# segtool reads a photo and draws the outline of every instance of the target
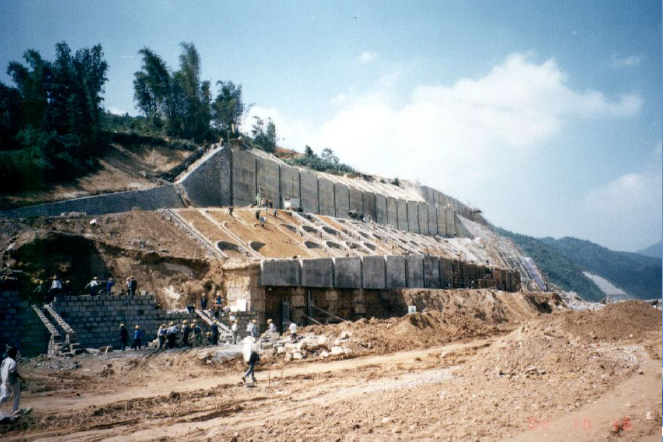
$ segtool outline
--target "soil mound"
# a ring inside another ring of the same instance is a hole
[[[595,312],[589,311],[580,311],[570,312],[565,315],[562,324],[564,331],[568,332],[585,339],[597,340],[609,340],[642,339],[646,333],[657,330],[661,331],[661,311],[654,308],[642,301],[627,301],[608,305],[604,308]]]

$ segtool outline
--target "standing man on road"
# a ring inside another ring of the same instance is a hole
[[[211,344],[215,346],[218,345],[219,333],[219,326],[217,321],[213,321],[211,327]]]
[[[139,325],[136,325],[133,337],[132,349],[139,350],[142,348],[142,340],[143,334],[141,330],[140,329]]]
[[[15,415],[19,410],[20,402],[20,381],[25,382],[25,379],[20,376],[16,359],[17,357],[17,350],[14,348],[10,348],[7,353],[7,356],[0,366],[0,379],[1,383],[0,388],[0,405],[5,402],[13,395],[14,398],[12,410]]]
[[[297,338],[297,325],[295,322],[291,322],[289,329],[291,336],[291,340],[294,342],[296,342]]]
[[[128,331],[125,326],[125,324],[121,324],[120,327],[120,336],[121,350],[124,351],[127,345],[128,339],[128,335],[129,337]]]
[[[232,334],[232,342],[233,344],[237,344],[238,330],[238,324],[236,320],[234,320],[231,328]]]
[[[207,304],[207,298],[203,295],[201,298],[200,302],[201,306],[201,310],[204,311],[206,310]]]

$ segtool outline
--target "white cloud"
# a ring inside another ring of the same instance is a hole
[[[349,96],[345,93],[339,93],[330,100],[330,104],[336,105],[340,105],[344,104],[347,100]]]
[[[377,59],[378,55],[376,52],[367,51],[363,51],[360,55],[358,59],[361,63],[369,63]]]
[[[645,57],[644,55],[633,55],[624,57],[620,57],[618,54],[613,54],[611,58],[611,67],[616,68],[629,67],[638,66],[644,61]]]
[[[116,115],[123,115],[128,112],[125,112],[127,111],[114,107],[111,107],[107,108],[108,111],[109,112]]]

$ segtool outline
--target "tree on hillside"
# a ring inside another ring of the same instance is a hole
[[[321,158],[326,161],[332,164],[337,165],[339,164],[339,159],[331,148],[324,148],[321,155]]]
[[[218,80],[217,85],[219,90],[212,106],[212,117],[214,125],[220,130],[222,135],[226,137],[229,132],[231,136],[236,136],[239,132],[239,127],[244,117],[249,110],[251,106],[246,106],[243,100],[242,93],[242,86],[234,84],[232,81],[223,82]]]
[[[134,74],[134,98],[137,107],[156,127],[165,123],[166,132],[170,135],[175,137],[192,139],[199,141],[210,138],[210,123],[212,116],[211,82],[200,80],[201,65],[200,56],[193,43],[186,43],[181,43],[182,52],[179,58],[180,70],[171,73],[164,61],[155,53],[148,48],[141,49],[139,53],[143,58],[143,64],[142,69]]]
[[[10,139],[5,147],[20,148],[7,152],[0,159],[0,181],[3,190],[40,187],[45,181],[51,182],[69,178],[94,167],[94,160],[107,145],[102,126],[102,98],[108,65],[104,58],[101,45],[80,49],[73,53],[66,42],[56,44],[56,59],[51,62],[42,58],[38,51],[27,50],[24,55],[25,64],[10,62],[7,71],[16,87],[0,86],[0,124],[3,130],[2,139]],[[9,133],[3,133],[6,127]]]
[[[267,124],[259,117],[254,117],[255,121],[252,129],[253,143],[254,147],[269,152],[275,152],[276,150],[277,137],[275,125],[271,118],[268,118]]]

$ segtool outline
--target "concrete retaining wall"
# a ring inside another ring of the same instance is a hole
[[[227,206],[231,204],[231,153],[229,148],[220,148],[214,153],[212,152],[208,153],[209,157],[204,156],[199,160],[201,164],[195,165],[193,169],[186,173],[177,181],[177,185],[183,190],[189,202],[193,205],[197,207]],[[165,206],[162,208],[170,208],[174,206]],[[210,189],[219,189],[216,191],[210,191]]]
[[[424,256],[423,260],[424,278],[424,288],[441,288],[440,273],[440,265],[439,258],[435,256]]]
[[[320,259],[312,259],[300,260],[301,270],[301,280],[302,286],[309,287],[318,287],[322,288],[327,287],[334,287],[334,264],[332,258],[322,258]]]
[[[300,172],[297,168],[285,165],[280,165],[280,189],[281,201],[279,207],[283,207],[283,201],[287,198],[300,198]]]
[[[398,220],[396,228],[403,231],[408,231],[408,211],[407,202],[401,199],[397,199],[397,220]]]
[[[232,156],[233,184],[232,182],[233,196],[233,204],[238,207],[250,205],[256,203],[256,196],[257,192],[256,185],[256,177],[257,157],[251,153],[246,151],[233,151]]]
[[[419,224],[418,207],[418,203],[414,201],[408,201],[407,204],[408,232],[419,233]]]
[[[335,206],[335,191],[333,182],[325,178],[319,177],[318,182],[319,208],[317,213],[323,215],[332,216],[332,217],[336,215]]]
[[[280,171],[279,164],[269,159],[258,157],[257,162],[256,176],[257,184],[257,189],[261,196],[272,202],[273,206],[277,208],[282,208],[281,204],[280,187]]]
[[[393,198],[389,197],[387,200],[387,225],[395,229],[399,228],[398,227],[398,212],[397,201]]]
[[[377,222],[376,203],[376,194],[369,192],[362,192],[363,200],[364,214],[367,219],[371,221]]]
[[[386,285],[388,289],[397,288],[402,288],[407,287],[406,272],[406,258],[403,256],[393,255],[385,256],[386,260]]]
[[[261,261],[260,284],[264,286],[299,286],[301,281],[300,278],[300,264],[297,260],[287,259],[280,259],[278,260],[265,260]]]
[[[350,200],[349,187],[341,183],[335,183],[334,186],[335,216],[339,218],[347,218],[350,207]]]
[[[427,235],[429,228],[428,223],[428,203],[418,203],[418,219],[419,233]]]
[[[407,287],[412,288],[420,288],[424,287],[423,262],[423,256],[419,255],[410,255],[406,257],[406,277]]]
[[[313,213],[319,213],[319,207],[318,178],[316,173],[305,170],[301,170],[300,174],[301,198],[301,205],[304,212]]]
[[[384,256],[366,256],[362,258],[362,287],[366,289],[385,289],[386,285],[385,260]]]
[[[436,235],[438,234],[437,211],[437,207],[433,204],[427,204],[428,212],[428,235]]]
[[[50,333],[29,305],[19,294],[18,285],[15,281],[0,282],[0,352],[4,353],[8,345],[18,349],[22,357],[30,357],[47,353]]]
[[[334,258],[334,286],[337,288],[362,288],[362,272],[361,259],[357,257],[350,257],[346,258]]]
[[[383,225],[387,224],[387,199],[384,195],[376,194],[376,223]]]
[[[363,201],[363,192],[355,187],[349,187],[349,210],[353,211],[357,213],[362,214],[366,217],[366,213],[365,213]]]

